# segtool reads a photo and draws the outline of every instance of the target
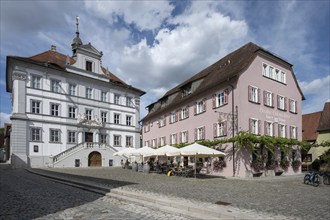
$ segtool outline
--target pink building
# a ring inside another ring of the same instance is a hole
[[[200,140],[213,140],[221,138],[230,138],[240,131],[248,131],[253,134],[285,137],[301,140],[302,136],[301,132],[302,122],[301,104],[304,97],[299,86],[292,68],[292,64],[253,43],[248,43],[170,90],[156,102],[148,106],[149,113],[143,120],[143,146],[157,147],[167,144],[191,143]],[[238,176],[243,177],[252,175],[250,164],[253,156],[247,151],[239,151],[233,156],[232,144],[222,145],[221,150],[227,153],[225,160],[227,165],[222,171],[214,174],[226,176]],[[300,158],[300,150],[296,147],[290,156],[291,160]],[[284,174],[294,174],[293,170],[289,167]],[[275,159],[281,156],[280,152],[274,152]]]

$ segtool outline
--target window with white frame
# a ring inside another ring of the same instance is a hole
[[[33,100],[31,102],[31,112],[35,114],[40,114],[41,112],[41,101]]]
[[[144,131],[145,133],[150,131],[150,122],[146,122],[148,123],[145,123],[144,127]]]
[[[50,137],[49,141],[53,143],[59,143],[61,141],[60,138],[60,130],[58,129],[50,129]]]
[[[118,146],[116,147],[121,146],[121,136],[119,135],[114,135],[114,140],[113,138],[114,142],[114,144],[113,142],[114,146]]]
[[[32,88],[39,89],[41,89],[41,78],[40,76],[32,75]]]
[[[76,85],[73,84],[69,84],[69,95],[76,96]]]
[[[225,120],[224,122],[216,123],[216,128],[215,137],[219,137],[226,136],[227,134],[227,123]]]
[[[128,126],[132,126],[132,116],[126,115],[126,125]]]
[[[196,140],[204,140],[205,138],[205,127],[199,127],[198,129],[197,127]]]
[[[74,131],[68,131],[68,143],[76,143],[76,132]]]
[[[278,109],[282,110],[286,110],[286,98],[282,96],[279,95],[277,96],[278,100]]]
[[[51,103],[50,108],[50,114],[53,116],[59,116],[59,104],[57,104]]]
[[[264,105],[266,106],[273,107],[273,93],[272,93],[268,91],[264,91]]]
[[[76,108],[71,106],[69,106],[68,110],[68,114],[69,118],[76,118]]]
[[[289,138],[296,139],[297,139],[297,127],[293,126],[290,126],[290,133],[291,137]]]
[[[277,82],[278,81],[280,80],[280,72],[277,68],[275,71],[274,78]]]
[[[181,135],[180,139],[181,143],[187,143],[188,141],[188,131],[184,131],[180,133],[182,134]]]
[[[249,122],[249,127],[250,127],[249,129],[250,133],[258,135],[259,133],[260,135],[260,120],[254,119],[250,119]]]
[[[264,63],[263,66],[263,72],[262,70],[263,76],[269,77],[269,72],[268,65]]]
[[[120,114],[114,113],[114,124],[120,124]]]
[[[249,101],[256,103],[259,103],[259,95],[260,89],[256,87],[252,86],[248,86],[249,92]]]
[[[108,122],[107,121],[107,112],[102,111],[101,114],[101,121],[104,123]]]
[[[228,95],[224,92],[226,91],[223,91],[217,94],[216,95],[215,106],[216,108],[220,107],[224,105],[226,100],[224,99],[226,99],[226,95]]]
[[[145,141],[145,142],[144,146],[149,147],[149,141]]]
[[[61,81],[52,79],[51,82],[51,91],[56,93],[60,93],[60,82]]]
[[[205,103],[204,102],[206,101],[203,100],[201,100],[197,102],[196,105],[196,114],[199,114],[205,111]]]
[[[93,62],[91,61],[86,61],[85,66],[86,64],[86,71],[92,72],[93,70]]]
[[[289,104],[290,112],[295,113],[297,113],[297,102],[295,100],[291,99],[289,99],[290,104],[289,102]]]
[[[176,112],[172,112],[170,116],[170,123],[174,123],[177,122],[177,113]]]
[[[177,144],[177,134],[171,134],[170,137],[170,144],[172,145]]]
[[[286,76],[285,72],[275,68],[267,64],[263,63],[262,74],[266,77],[277,81],[286,84]]]
[[[126,136],[126,147],[132,147],[133,145],[133,136]]]
[[[160,138],[160,146],[164,146],[166,144],[165,137],[166,136],[164,136]]]
[[[107,144],[107,134],[100,134],[100,143],[103,144]]]
[[[159,119],[159,127],[162,127],[166,125],[166,118],[167,117],[163,116]]]
[[[281,76],[280,81],[285,84],[286,84],[286,73],[282,71],[281,72]]]
[[[126,106],[130,107],[134,107],[133,106],[132,98],[130,97],[126,97]]]
[[[279,137],[281,137],[285,138],[286,136],[286,126],[284,124],[280,124],[278,125],[279,131]]]
[[[273,76],[274,68],[270,66],[269,67],[269,78],[273,78]]]
[[[181,109],[181,120],[184,119],[188,118],[189,116],[189,112],[188,107],[185,107]]]
[[[90,109],[86,109],[85,111],[85,115],[87,120],[92,120],[92,110]]]
[[[103,91],[101,91],[101,100],[102,102],[106,102],[107,100],[107,92]]]
[[[88,99],[92,99],[92,92],[93,92],[92,88],[86,88],[85,93],[86,91],[85,97]]]
[[[120,102],[120,95],[116,94],[114,94],[114,104],[118,104],[119,106]]]
[[[273,123],[271,122],[265,121],[265,135],[272,136],[274,135],[273,127]]]
[[[41,128],[30,128],[31,134],[30,140],[33,141],[38,142],[42,140],[41,137]]]
[[[157,139],[152,139],[152,147],[156,147],[157,145]]]

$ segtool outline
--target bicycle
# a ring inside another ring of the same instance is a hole
[[[328,185],[330,185],[330,172],[323,172],[325,173],[321,173],[320,176],[322,176],[323,182],[323,184]]]
[[[307,173],[304,178],[304,184],[311,184],[315,187],[319,186],[320,182],[320,177],[318,173],[318,172],[313,171],[308,173]]]

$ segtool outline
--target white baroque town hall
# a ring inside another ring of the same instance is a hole
[[[52,45],[51,50],[29,57],[8,56],[6,67],[6,90],[12,94],[12,121],[10,161],[14,167],[58,167],[119,166],[121,158],[116,157],[112,154],[126,147],[140,148],[140,130],[139,126],[140,108],[140,98],[145,92],[125,83],[102,66],[102,52],[93,47],[91,43],[83,44],[79,36],[78,21],[77,17],[77,27],[76,36],[71,44],[73,53],[72,57],[57,52],[56,47]]]

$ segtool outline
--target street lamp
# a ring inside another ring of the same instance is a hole
[[[231,122],[231,126],[232,136],[233,138],[235,135],[235,131],[239,130],[238,129],[238,108],[236,105],[235,110],[233,106],[232,113],[228,113],[216,111],[215,112],[219,114],[219,117],[218,122],[221,123],[225,121]],[[234,177],[236,172],[235,163],[235,148],[234,141],[232,142],[233,158],[233,175]]]

